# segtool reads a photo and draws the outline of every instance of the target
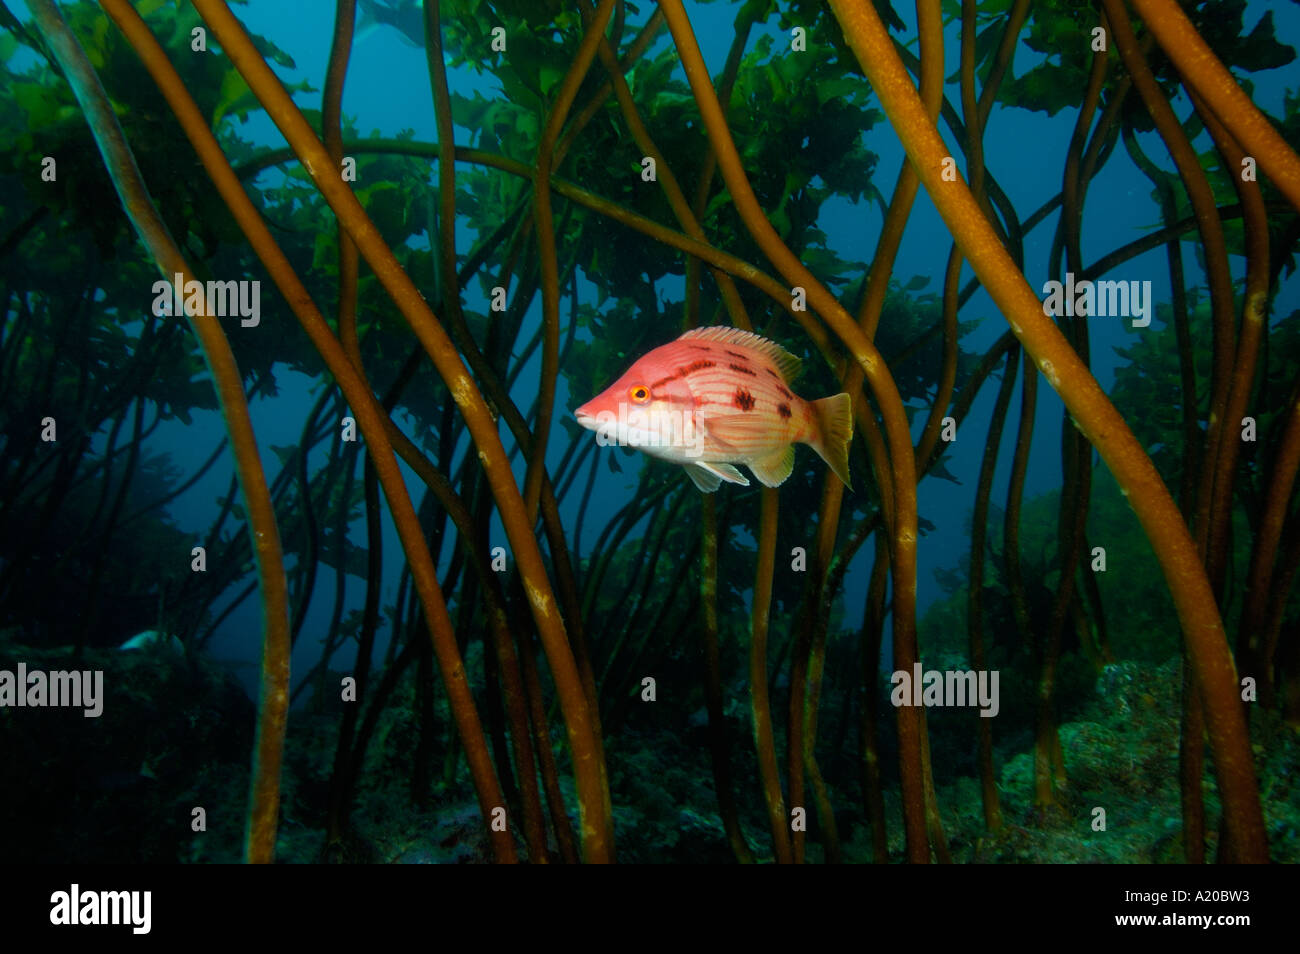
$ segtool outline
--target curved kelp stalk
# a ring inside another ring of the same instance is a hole
[[[716,496],[707,494],[701,502],[700,575],[702,617],[700,622],[701,648],[705,700],[708,714],[711,764],[720,813],[730,846],[737,862],[751,864],[754,859],[740,823],[733,785],[733,776],[725,721],[720,658],[717,598],[718,582],[718,521]]]
[[[263,632],[262,681],[246,843],[247,861],[268,864],[274,857],[280,791],[279,782],[287,718],[289,687],[289,624],[287,588],[278,528],[242,385],[242,379],[229,344],[215,316],[184,310],[198,341],[217,391],[254,540],[254,551],[262,600]],[[29,8],[79,102],[127,216],[166,281],[188,282],[194,275],[159,216],[106,95],[86,55],[52,0],[34,0]]]
[[[1300,210],[1300,157],[1290,148],[1229,73],[1179,7],[1173,0],[1133,0],[1136,9],[1164,52],[1176,66],[1186,85],[1196,92],[1247,153],[1256,159],[1278,189],[1291,203],[1295,209]]]
[[[748,181],[689,22],[679,0],[662,0],[661,4],[707,130],[721,172],[747,230],[773,264],[792,285],[806,290],[809,303],[845,344],[854,360],[860,365],[880,405],[889,444],[891,473],[880,470],[875,474],[880,483],[892,479],[895,497],[891,544],[894,577],[894,635],[897,666],[909,670],[916,657],[915,618],[917,518],[915,472],[911,440],[897,387],[882,357],[846,311],[781,240],[765,216]],[[899,708],[900,729],[900,757],[904,762],[903,785],[909,857],[916,862],[928,860],[929,849],[923,814],[924,797],[921,782],[921,714],[910,707]]]
[[[416,334],[452,394],[477,447],[484,476],[497,505],[525,585],[525,594],[555,681],[572,750],[583,820],[582,831],[585,857],[590,861],[611,860],[612,837],[607,798],[590,708],[521,495],[513,479],[492,415],[449,338],[342,178],[333,169],[325,149],[243,29],[221,0],[200,0],[194,5],[312,176],[313,181],[358,246],[359,251]],[[446,669],[455,671],[450,658]]]
[[[304,83],[286,90],[275,45],[247,34],[222,0],[137,13],[128,0],[100,0],[118,33],[89,5],[63,5],[83,55],[50,0],[39,1],[44,44],[0,9],[0,19],[42,64],[26,78],[0,50],[0,72],[34,94],[12,100],[42,136],[20,161],[89,141],[56,74],[67,74],[129,215],[154,261],[129,254],[115,206],[85,230],[86,203],[20,185],[0,253],[48,267],[0,273],[0,429],[12,435],[0,460],[0,630],[91,651],[113,639],[122,591],[198,655],[262,592],[264,676],[246,849],[249,860],[272,860],[286,710],[302,693],[327,732],[323,859],[347,858],[374,836],[361,807],[382,793],[427,810],[432,795],[476,798],[475,844],[499,862],[613,860],[611,779],[625,825],[622,856],[781,861],[892,859],[917,862],[1003,858],[1023,834],[1013,821],[1067,819],[1065,716],[1116,658],[1177,653],[1157,564],[1182,628],[1180,772],[1184,856],[1202,862],[1217,833],[1219,861],[1267,860],[1247,719],[1300,721],[1300,648],[1290,636],[1300,555],[1300,411],[1294,325],[1271,311],[1300,234],[1293,103],[1282,122],[1255,110],[1228,72],[1287,62],[1278,41],[1206,47],[1192,24],[1210,5],[1106,0],[1083,12],[1055,3],[918,0],[912,37],[887,3],[735,4],[710,75],[682,1],[581,0],[569,7],[432,0],[400,27],[427,68],[432,139],[357,137],[343,111],[344,83],[355,82],[355,0],[338,0],[318,115]],[[849,392],[851,488],[803,455],[788,486],[697,492],[678,469],[605,447],[571,421],[565,407],[680,330],[718,324],[758,332],[805,358],[807,395]],[[226,440],[179,486],[153,436],[188,409],[210,409],[202,362],[211,369],[238,468],[195,536],[209,554],[209,573],[116,569],[103,553],[174,552],[173,503],[222,457]],[[191,275],[163,220],[195,269],[262,270],[275,286],[266,337],[223,335],[209,316],[190,315],[202,351],[166,316],[123,323],[121,299],[154,273]],[[1107,395],[1092,376],[1092,353],[1114,343],[1080,316],[1053,318],[1025,279],[1046,255],[1045,277],[1097,282],[1121,268],[1158,268],[1174,285],[1167,305],[1143,296],[1165,331],[1133,336]],[[1022,211],[1001,171],[994,107],[1073,113],[1053,196]],[[896,703],[887,674],[918,666],[925,661],[1003,670],[1003,723]],[[970,483],[972,526],[919,629],[916,610],[919,482],[932,498]],[[277,365],[314,376],[272,480],[261,475],[245,405],[277,391]],[[1155,221],[1134,240],[1094,250],[1104,172],[1151,180]],[[938,271],[910,280],[897,274],[922,183],[948,227],[926,250]],[[1013,74],[1020,45],[1096,26],[1106,42]],[[1064,400],[1059,447],[1034,446],[1041,374]],[[1031,726],[1033,778],[1026,789],[999,785],[999,770]],[[817,225],[832,197],[852,207],[848,257]],[[244,143],[231,121],[260,109],[288,144]],[[60,408],[58,443],[16,426],[39,400]],[[90,196],[108,189],[95,156],[59,176]],[[1040,458],[1060,453],[1061,493],[1029,497]],[[872,131],[901,138],[905,159],[888,173],[874,166]],[[500,81],[506,96],[453,94],[464,67]],[[185,57],[188,28],[204,23],[220,56]],[[984,812],[950,812],[960,784],[976,777]],[[821,52],[771,42],[774,12]],[[1011,329],[975,328],[983,288]],[[334,668],[345,659],[358,696],[338,707]],[[286,661],[299,635],[313,657],[290,684]],[[171,109],[137,83],[135,53]],[[387,510],[402,551],[382,554]],[[871,204],[883,217],[879,237],[862,238]],[[1210,760],[1223,819],[1203,789]],[[99,243],[56,249],[68,229]],[[338,438],[343,415],[355,418],[359,442]],[[65,602],[72,622],[30,609]],[[1105,574],[1094,543],[1126,572]]]
[[[851,46],[939,211],[979,277],[1048,382],[1058,391],[1080,428],[1111,469],[1151,541],[1171,591],[1206,710],[1207,728],[1224,806],[1231,861],[1266,861],[1267,849],[1250,744],[1238,697],[1237,676],[1217,607],[1190,533],[1154,466],[1118,412],[1043,310],[1042,304],[1002,246],[963,181],[944,182],[941,169],[949,151],[930,122],[880,19],[869,3],[831,0],[831,6]]]
[[[767,650],[770,618],[770,606],[775,559],[779,497],[777,489],[764,487],[761,492],[761,522],[751,618],[752,623],[749,665],[752,723],[775,858],[778,863],[789,864],[794,860],[790,828],[780,781],[770,703]]]
[[[425,613],[466,752],[485,819],[503,803],[486,748],[433,565],[392,453],[394,443],[414,470],[432,488],[463,533],[462,539],[473,545],[472,519],[441,476],[392,424],[361,379],[354,360],[348,358],[257,215],[193,105],[143,24],[130,13],[123,0],[109,0],[120,23],[144,58],[196,146],[202,160],[254,247],[317,347],[353,407],[390,505]],[[488,584],[487,593],[495,592],[495,575],[489,570],[486,547],[473,547],[475,567]],[[499,860],[512,860],[515,852],[507,832],[493,830],[493,841]],[[507,629],[500,606],[488,614],[499,650]],[[535,837],[529,838],[530,848],[536,847]],[[507,677],[514,668],[506,665]],[[512,696],[520,691],[516,683]]]

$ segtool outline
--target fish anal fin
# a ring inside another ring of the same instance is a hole
[[[788,444],[784,449],[777,452],[770,457],[762,460],[750,461],[747,466],[757,479],[764,485],[768,487],[778,487],[792,474],[794,463],[794,449],[793,444]]]

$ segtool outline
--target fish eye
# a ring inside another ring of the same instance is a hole
[[[640,404],[646,404],[650,399],[650,389],[644,385],[635,385],[629,391],[629,395],[633,403]]]

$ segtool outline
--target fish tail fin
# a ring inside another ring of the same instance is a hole
[[[845,485],[852,490],[849,472],[849,451],[853,434],[852,400],[847,392],[841,393],[815,401],[811,404],[817,424],[817,430],[810,444]]]

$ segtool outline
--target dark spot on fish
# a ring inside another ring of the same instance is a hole
[[[763,369],[770,375],[780,381],[781,379],[780,375],[777,372],[770,368]]]
[[[788,389],[783,386],[778,386],[778,391],[788,400],[794,398],[792,394]]]
[[[734,404],[740,409],[744,411],[752,410],[755,404],[755,399],[748,391],[743,388],[738,388],[735,393],[734,398]]]
[[[692,344],[687,347],[697,350],[708,352],[712,350],[710,346],[696,344]]]
[[[777,406],[777,412],[782,418],[789,419],[792,413],[789,405],[782,403]]]
[[[661,386],[674,380],[680,376],[676,373],[660,379],[657,381],[651,383],[650,387],[652,391],[656,390]]]
[[[746,366],[733,363],[729,363],[728,366],[733,371],[751,376],[756,376],[756,372]]]
[[[738,358],[742,360],[747,360],[747,355],[740,353],[735,352],[728,349],[723,349],[725,353],[733,357]]]

